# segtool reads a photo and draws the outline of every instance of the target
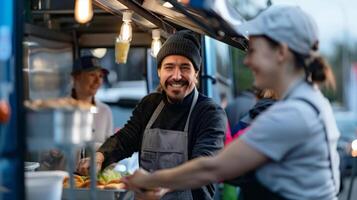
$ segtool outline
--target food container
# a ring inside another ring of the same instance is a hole
[[[29,200],[38,200],[42,199],[49,200],[61,200],[63,185],[63,180],[65,176],[68,176],[68,173],[63,171],[39,171],[37,172],[25,172],[25,179],[26,199]]]
[[[25,171],[35,171],[39,166],[40,168],[40,164],[37,162],[25,162]]]

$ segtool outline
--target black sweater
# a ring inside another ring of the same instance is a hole
[[[133,111],[132,115],[129,120],[122,129],[112,136],[100,147],[98,151],[104,154],[105,159],[104,166],[131,156],[135,152],[140,152],[141,144],[144,130],[151,116],[161,100],[164,100],[165,106],[154,123],[151,128],[158,128],[170,130],[176,130],[183,131],[189,112],[191,103],[193,98],[193,91],[181,102],[176,104],[172,104],[168,102],[165,94],[156,93],[150,94],[143,98]],[[211,99],[201,94],[200,94],[191,115],[188,132],[188,158],[192,159],[196,157],[213,155],[223,147],[226,127],[226,116],[222,108]],[[200,200],[213,199],[214,189],[212,185],[208,185],[192,191],[193,197]]]

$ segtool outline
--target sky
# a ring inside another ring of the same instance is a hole
[[[335,41],[341,41],[345,42],[349,44],[354,44],[350,41],[357,43],[357,0],[272,0],[273,4],[282,4],[297,5],[299,6],[313,17],[316,21],[319,29],[320,43],[320,48],[323,53],[328,54],[333,53],[333,45]],[[253,0],[254,4],[264,7],[266,6],[266,0]]]

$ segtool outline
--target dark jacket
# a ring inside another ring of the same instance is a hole
[[[164,93],[152,93],[143,98],[141,102],[135,108],[130,119],[120,131],[111,137],[100,147],[98,151],[104,154],[105,159],[104,166],[131,156],[135,152],[140,152],[141,144],[144,130],[151,116],[161,100],[164,100],[165,106],[152,127],[171,130],[178,130],[183,131],[193,97],[193,91],[181,103],[173,104],[169,103]],[[211,99],[201,94],[200,94],[196,105],[191,115],[188,132],[188,157],[191,159],[202,156],[209,156],[214,155],[219,149],[223,148],[226,125],[226,116],[222,108]],[[209,199],[213,199],[214,187],[210,184],[192,191],[194,199],[198,199],[202,200]]]
[[[256,98],[254,93],[249,90],[245,90],[236,97],[233,101],[228,104],[225,110],[227,114],[229,124],[231,129],[231,133],[235,133],[234,126],[237,125],[244,115],[249,112],[249,111],[256,103]]]
[[[247,128],[258,115],[263,112],[276,102],[276,100],[269,98],[263,98],[259,100],[258,100],[254,106],[248,111],[232,129],[232,133],[231,131],[233,137],[241,130]]]

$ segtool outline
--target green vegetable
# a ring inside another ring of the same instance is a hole
[[[102,182],[107,183],[113,180],[120,179],[122,177],[121,173],[114,170],[114,166],[111,165],[109,166],[102,171],[98,173],[97,178],[97,180]]]

